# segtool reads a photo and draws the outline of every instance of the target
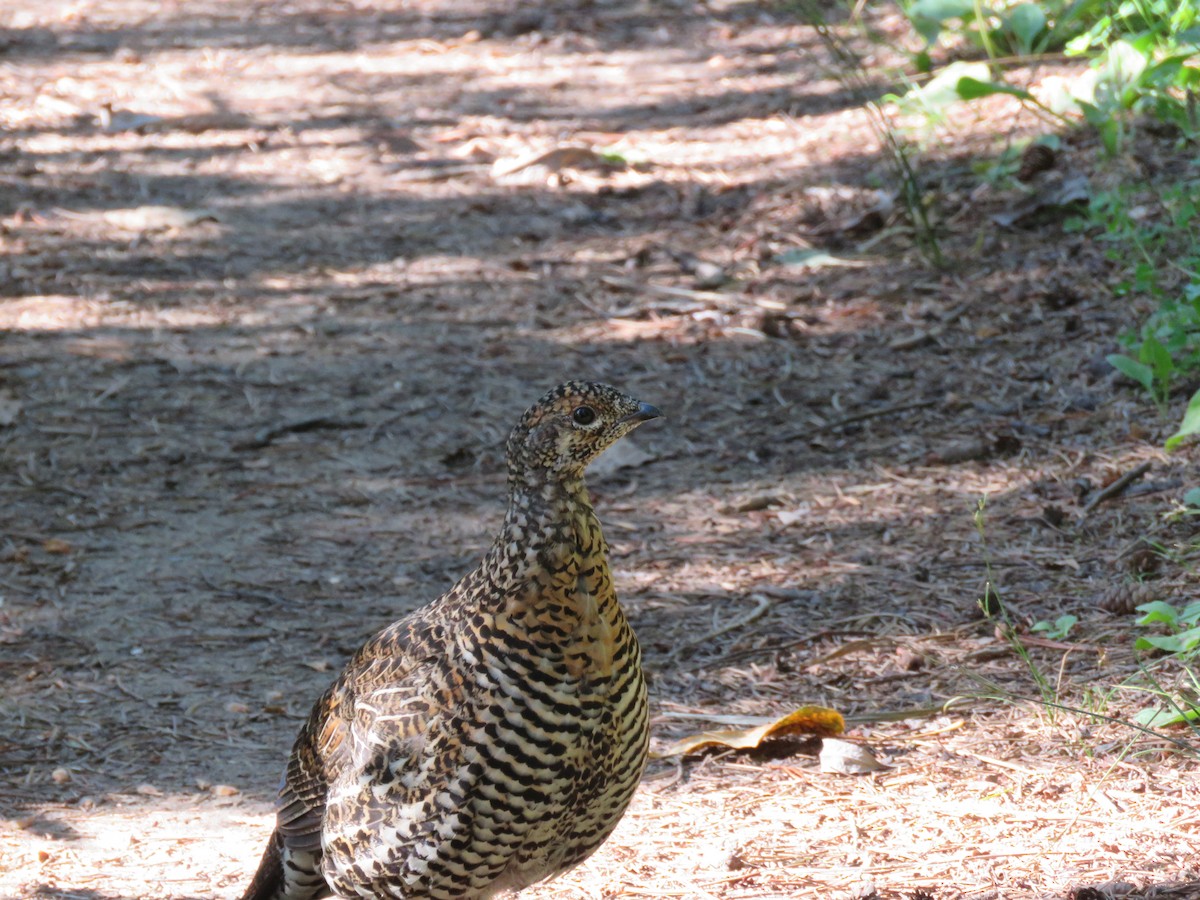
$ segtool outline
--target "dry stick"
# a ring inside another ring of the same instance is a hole
[[[930,407],[935,405],[940,401],[933,399],[913,401],[856,413],[837,420],[824,423],[805,430],[793,433],[782,438],[783,441],[791,441],[810,436],[823,431],[833,430],[854,423],[895,413]]]
[[[945,715],[955,711],[961,706],[970,705],[964,698],[952,697],[942,703],[916,707],[897,709],[883,709],[857,714],[848,714],[843,717],[847,725],[869,724],[883,722],[901,721],[918,718],[929,718],[940,715]],[[902,736],[888,739],[891,740],[908,740],[911,738]]]
[[[366,427],[366,423],[344,417],[345,410],[306,416],[263,428],[256,432],[252,437],[233,444],[233,450],[248,450],[266,447],[283,435],[322,429],[349,429]]]
[[[736,303],[739,296],[724,292],[692,289],[676,286],[662,285],[651,282],[643,282],[615,276],[601,276],[601,282],[613,287],[656,294],[669,297],[695,301],[702,304],[711,303],[725,304]]]
[[[1152,466],[1152,461],[1146,461],[1115,480],[1100,490],[1087,502],[1080,516],[1081,520],[1089,514],[1099,503],[1117,496],[1123,492],[1135,481],[1141,478],[1151,470]]]
[[[205,576],[201,576],[201,581],[211,590],[217,594],[237,599],[250,600],[278,605],[288,608],[297,608],[303,604],[283,596],[270,593],[251,590],[239,586],[225,587],[217,584]]]
[[[1023,644],[1045,649],[1060,650],[1068,652],[1079,650],[1090,652],[1099,652],[1103,649],[1100,645],[1056,641],[1032,636],[1027,634],[1020,634],[1019,638]]]
[[[703,635],[683,643],[668,658],[676,658],[682,653],[725,633],[742,627],[751,623],[760,617],[773,605],[773,601],[767,596],[755,593],[748,595],[757,602],[755,608],[744,614],[735,618]]]

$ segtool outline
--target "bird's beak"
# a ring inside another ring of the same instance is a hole
[[[620,420],[624,423],[638,424],[662,416],[660,410],[654,406],[641,401],[637,410]]]

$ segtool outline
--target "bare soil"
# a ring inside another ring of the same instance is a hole
[[[1156,702],[1134,657],[1131,600],[1195,598],[1196,524],[1165,516],[1197,478],[1197,451],[1161,452],[1182,403],[1161,415],[1103,362],[1143,310],[1108,289],[1120,275],[1097,236],[1064,228],[1065,212],[1049,210],[1002,229],[993,218],[1027,196],[1011,182],[983,182],[972,168],[1040,125],[1005,98],[969,109],[929,136],[920,160],[950,268],[925,264],[904,217],[878,202],[896,186],[888,157],[814,31],[752,3],[506,2],[15,0],[0,10],[0,651],[0,898],[237,898],[259,858],[280,765],[310,704],[365,636],[440,592],[480,556],[503,513],[503,436],[529,401],[567,377],[609,380],[667,412],[591,478],[621,594],[647,653],[657,747],[728,716],[748,724],[815,702],[838,709],[884,769],[856,776],[821,771],[815,740],[655,761],[618,833],[583,867],[526,895],[537,898],[995,897],[1200,897],[1200,794],[1194,733],[1139,733],[1128,720]],[[1068,135],[1056,169],[1145,183],[1152,216],[1155,178],[1188,166],[1191,152],[1147,131],[1127,159],[1102,166],[1087,134]],[[1027,659],[978,605],[990,576]],[[1099,489],[1145,462],[1151,469],[1125,491],[1087,508]],[[1080,622],[1060,640],[1028,630],[1069,612]],[[787,265],[785,253],[827,250],[839,265]],[[1184,668],[1151,661],[1162,689],[1183,685]],[[872,16],[881,34],[903,34],[895,12]],[[869,67],[889,61],[883,49],[862,46]]]

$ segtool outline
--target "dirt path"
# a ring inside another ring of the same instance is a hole
[[[902,223],[866,216],[891,174],[855,98],[840,85],[815,34],[745,3],[565,2],[544,13],[519,3],[38,1],[0,11],[0,617],[0,898],[236,898],[256,863],[280,763],[309,705],[364,636],[447,587],[483,550],[502,513],[502,437],[528,401],[567,376],[611,380],[669,414],[592,483],[624,599],[648,653],[656,743],[702,728],[697,713],[769,717],[810,702],[837,707],[887,769],[859,777],[821,773],[812,746],[656,762],[618,834],[584,867],[528,896],[730,898],[879,896],[1050,897],[1113,880],[1149,889],[1129,896],[1200,896],[1164,886],[1200,877],[1200,801],[1194,754],[1116,723],[1035,706],[1037,671],[1060,703],[1127,720],[1152,698],[1117,686],[1135,674],[1131,620],[1099,608],[1146,554],[1130,553],[1147,533],[1175,555],[1155,567],[1154,596],[1178,601],[1194,591],[1195,531],[1161,516],[1197,475],[1194,449],[1166,457],[1158,449],[1169,422],[1111,378],[1102,357],[1135,313],[1105,290],[1105,249],[1055,220],[1004,232],[987,218],[1014,195],[979,191],[969,161],[996,150],[995,132],[1030,127],[1004,107],[929,151],[955,269],[942,275],[923,266]],[[978,611],[988,561],[1018,627],[1071,612],[1081,620],[1065,643],[1031,642],[1025,664]],[[1082,515],[1095,489],[1146,460],[1154,466],[1137,490]],[[812,244],[846,257],[846,266],[785,266],[779,255]],[[971,518],[986,493],[985,541]]]

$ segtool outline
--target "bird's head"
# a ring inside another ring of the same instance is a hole
[[[632,398],[612,387],[601,383],[571,381],[554,388],[527,410],[509,437],[507,451],[510,478],[524,483],[539,483],[550,479],[569,480],[581,477],[585,467],[610,446],[642,423],[662,415],[657,408]]]

